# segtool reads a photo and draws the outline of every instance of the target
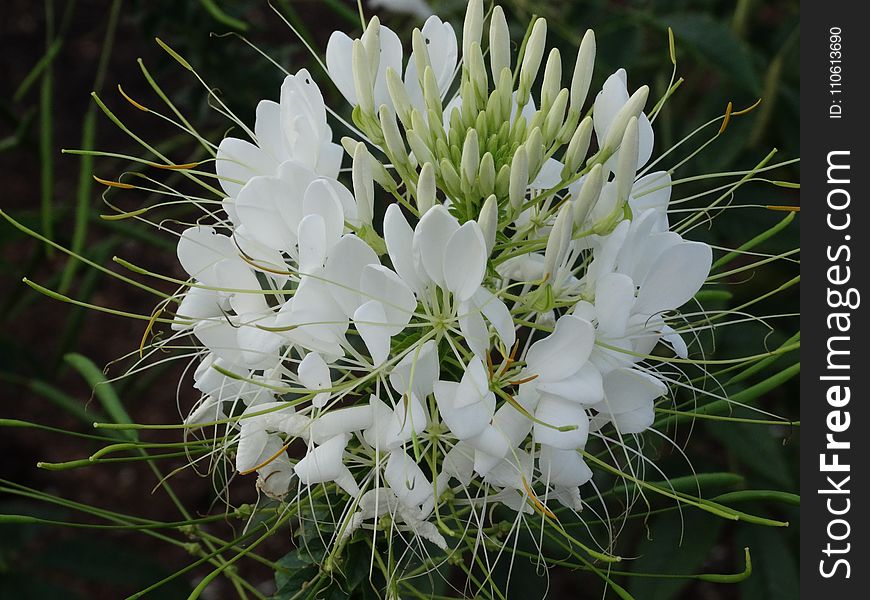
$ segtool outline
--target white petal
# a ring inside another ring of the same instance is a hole
[[[353,42],[345,33],[335,30],[331,35],[327,45],[326,56],[327,69],[332,80],[341,93],[351,105],[356,105],[357,101],[351,59]]]
[[[236,467],[237,471],[242,472],[248,471],[261,464],[261,456],[270,436],[265,430],[256,428],[248,429],[243,426],[240,436],[236,452]]]
[[[271,156],[252,143],[236,138],[229,137],[223,139],[219,145],[215,161],[215,170],[221,186],[229,197],[235,197],[248,180],[258,175],[274,175],[279,163]]]
[[[322,444],[309,450],[305,457],[300,460],[294,467],[294,471],[304,485],[308,485],[325,482],[334,481],[343,474],[345,467],[342,462],[343,452],[349,438],[345,433],[327,440]]]
[[[538,375],[541,381],[557,381],[565,378],[577,372],[587,360],[594,344],[594,329],[589,322],[572,315],[565,315],[558,320],[552,334],[532,344],[527,353],[526,357],[529,373]]]
[[[282,162],[286,153],[286,148],[281,133],[280,118],[281,108],[279,104],[270,100],[261,100],[256,107],[256,116],[254,130],[257,146],[275,160],[276,164]]]
[[[299,270],[301,274],[311,274],[317,272],[324,266],[327,250],[327,240],[326,225],[323,218],[317,214],[309,214],[303,218],[299,224],[298,231]]]
[[[659,379],[651,375],[632,368],[619,368],[608,374],[604,379],[604,386],[605,398],[602,404],[595,408],[601,411],[616,414],[632,411],[642,407],[651,406],[654,400],[667,392],[667,386]]]
[[[490,392],[488,379],[486,370],[481,359],[477,357],[473,357],[469,362],[461,380],[455,399],[455,404],[456,408],[461,409],[484,400]]]
[[[566,401],[554,396],[544,395],[539,402],[534,415],[541,423],[534,423],[534,438],[536,442],[563,449],[576,449],[584,447],[588,434],[589,419],[584,409],[579,405],[573,402]],[[575,426],[574,430],[559,431],[553,427]]]
[[[446,287],[461,301],[469,300],[480,287],[486,269],[487,257],[486,243],[479,225],[474,221],[469,221],[464,224],[451,235],[444,250],[443,267],[443,277]]]
[[[182,266],[189,275],[209,286],[216,286],[214,268],[220,261],[230,258],[237,258],[237,252],[230,238],[216,232],[214,228],[206,226],[199,226],[186,229],[178,240],[177,255]]]
[[[598,329],[608,337],[622,337],[625,333],[629,317],[635,301],[635,284],[628,276],[618,273],[608,273],[598,280],[595,290],[595,309],[598,322]]]
[[[384,237],[392,265],[396,272],[414,292],[419,293],[425,288],[414,265],[414,259],[412,251],[412,242],[414,231],[408,223],[399,205],[395,203],[388,205],[384,218]]]
[[[340,434],[346,434],[367,429],[372,425],[373,419],[371,407],[367,405],[360,405],[347,408],[321,411],[311,422],[309,432],[311,441],[316,444],[320,444]]]
[[[434,394],[440,415],[455,437],[461,440],[468,439],[481,433],[489,424],[493,415],[495,403],[495,398],[491,392],[480,401],[461,409],[456,407],[456,398],[461,384],[455,382],[437,381],[434,386]]]
[[[464,487],[471,482],[474,460],[474,450],[469,446],[463,442],[458,442],[443,456],[442,463],[443,472],[454,478]]]
[[[362,271],[369,264],[379,264],[378,257],[368,244],[354,235],[344,235],[330,252],[324,274],[328,284],[329,291],[347,316],[352,316],[359,306],[365,301],[361,296],[360,283]]]
[[[604,396],[602,376],[597,368],[592,363],[586,363],[577,373],[556,382],[537,382],[538,391],[588,406],[600,402]]]
[[[582,485],[591,480],[593,473],[581,456],[576,450],[562,450],[543,445],[539,457],[539,466],[542,481],[553,486],[574,487]]]
[[[384,478],[399,500],[406,506],[419,506],[428,500],[434,493],[432,485],[418,465],[401,449],[396,449],[391,452],[384,471]]]
[[[424,274],[438,286],[444,287],[444,263],[445,251],[450,238],[460,227],[456,218],[450,214],[443,205],[436,205],[424,214],[416,228],[412,240],[413,255],[418,274]]]
[[[636,310],[646,314],[655,314],[659,312],[679,308],[696,294],[709,274],[712,261],[712,250],[707,244],[696,242],[685,242],[665,250],[656,262],[641,285],[638,296]]]
[[[371,300],[361,305],[353,314],[353,320],[356,328],[368,349],[375,367],[379,366],[389,357],[391,332],[392,328],[388,323],[384,307],[381,303],[375,300]]]
[[[655,419],[654,405],[651,402],[634,410],[628,412],[612,415],[611,420],[621,435],[642,433],[652,425]]]
[[[430,340],[410,351],[394,367],[389,376],[390,383],[395,391],[401,395],[406,393],[410,387],[418,398],[424,400],[432,393],[434,382],[438,379],[440,372],[440,367],[436,344],[435,340]]]
[[[177,321],[172,324],[172,329],[176,331],[183,330],[192,327],[195,323],[185,323],[189,321],[197,321],[222,315],[220,294],[216,291],[198,287],[189,287],[176,311],[175,317]]]
[[[383,305],[390,328],[390,335],[396,335],[406,327],[418,305],[415,295],[407,285],[396,273],[384,266],[375,264],[369,264],[363,269],[361,280],[361,289],[363,298],[367,300],[376,300]]]
[[[297,373],[301,384],[310,390],[317,390],[331,387],[332,383],[329,368],[319,353],[315,352],[310,352],[303,359],[298,366]],[[329,397],[328,393],[316,394],[311,403],[318,408],[322,408]]]
[[[313,181],[306,190],[303,201],[303,213],[307,215],[314,214],[320,215],[324,221],[326,245],[327,249],[332,248],[339,239],[344,230],[344,210],[338,189],[344,186],[321,177]]]
[[[516,333],[513,318],[503,301],[481,286],[477,291],[472,298],[473,304],[477,307],[490,323],[496,331],[506,351],[510,351],[516,340]]]
[[[476,356],[480,357],[485,355],[490,345],[489,340],[489,334],[487,328],[480,311],[470,302],[465,302],[459,305],[458,313],[460,330],[466,343]]]

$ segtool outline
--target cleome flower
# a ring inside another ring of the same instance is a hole
[[[690,357],[693,341],[681,332],[681,309],[691,302],[711,273],[712,248],[670,229],[668,210],[673,184],[670,171],[649,172],[656,149],[653,126],[657,108],[647,109],[649,87],[631,88],[625,70],[613,72],[589,101],[596,49],[592,30],[583,35],[570,78],[564,78],[559,50],[546,51],[547,21],[533,21],[516,57],[504,13],[498,5],[486,16],[481,0],[470,1],[461,34],[434,15],[412,33],[409,59],[398,35],[373,17],[357,40],[335,31],[325,50],[326,77],[316,78],[304,69],[284,79],[277,102],[264,99],[257,107],[255,124],[216,146],[215,173],[223,193],[219,208],[179,234],[177,254],[188,278],[174,299],[173,340],[188,338],[195,354],[194,386],[202,395],[185,420],[188,428],[221,427],[219,450],[242,475],[257,473],[257,486],[267,497],[303,507],[324,495],[336,501],[328,547],[336,550],[363,531],[403,537],[424,554],[435,548],[449,556],[464,543],[459,529],[482,529],[488,512],[496,507],[517,516],[556,523],[555,509],[577,514],[587,506],[601,463],[586,448],[641,452],[634,437],[654,427],[657,404],[668,402],[675,383],[663,365]],[[335,142],[327,115],[350,111],[349,134]],[[349,106],[327,109],[320,89],[333,84]]]

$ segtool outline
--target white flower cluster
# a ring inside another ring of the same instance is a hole
[[[446,548],[446,542],[429,518],[440,504],[454,498],[494,500],[520,511],[545,510],[549,500],[580,510],[580,487],[593,477],[581,454],[590,433],[611,426],[618,436],[639,433],[653,425],[655,400],[669,393],[650,353],[660,342],[684,358],[687,344],[668,323],[702,286],[711,268],[711,248],[669,230],[667,212],[672,183],[668,172],[643,173],[653,151],[652,126],[644,112],[648,87],[629,94],[625,71],[613,73],[583,115],[596,50],[592,31],[584,36],[569,86],[563,88],[560,52],[552,50],[544,61],[546,21],[537,19],[514,65],[505,14],[496,6],[488,21],[488,69],[481,49],[485,23],[482,2],[470,1],[460,46],[451,25],[431,16],[413,35],[411,56],[405,64],[399,36],[373,19],[359,40],[334,32],[325,59],[332,82],[353,107],[354,135],[335,144],[320,89],[305,69],[285,78],[278,103],[261,101],[250,141],[229,137],[220,143],[215,170],[226,195],[223,216],[182,232],[177,256],[190,278],[172,328],[192,335],[203,352],[194,381],[203,398],[188,418],[189,425],[224,422],[239,472],[259,472],[258,487],[273,498],[331,481],[354,499],[344,535],[390,514],[395,524]],[[338,180],[344,151],[352,158],[351,189]],[[384,213],[375,202],[375,181],[390,201]],[[298,439],[300,451],[287,450]]]

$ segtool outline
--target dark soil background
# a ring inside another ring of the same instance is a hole
[[[596,85],[613,69],[625,65],[634,86],[649,81],[657,98],[670,78],[666,27],[675,30],[683,86],[657,123],[658,144],[669,145],[723,109],[729,100],[741,108],[764,96],[764,103],[753,114],[734,119],[727,137],[693,163],[692,173],[747,168],[775,146],[784,159],[798,156],[797,0],[505,1],[517,41],[532,13],[549,18],[552,43],[562,47],[567,73],[583,30],[594,27],[600,44]],[[3,0],[0,43],[0,208],[30,228],[44,232],[47,216],[55,239],[64,247],[73,244],[77,210],[84,218],[84,256],[121,273],[110,257],[117,255],[158,272],[181,276],[172,239],[131,221],[101,222],[101,185],[80,191],[92,173],[112,180],[127,166],[124,161],[97,158],[89,169],[78,156],[60,153],[61,148],[82,148],[85,121],[93,118],[96,149],[142,155],[131,140],[94,107],[91,97],[112,5],[109,0]],[[183,55],[248,123],[259,98],[276,97],[282,75],[235,36],[215,36],[247,23],[245,35],[291,72],[307,65],[335,107],[344,103],[275,11],[297,25],[316,48],[323,50],[331,30],[359,31],[355,5],[347,1],[283,0],[269,5],[261,0],[216,1],[124,0],[100,95],[129,127],[153,143],[171,139],[178,131],[124,101],[116,85],[147,107],[161,105],[136,64],[140,57],[187,118],[216,141],[227,127],[207,105],[202,87],[153,41],[157,35]],[[45,298],[21,283],[22,276],[58,290],[69,258],[0,221],[0,416],[91,434],[87,419],[62,408],[65,400],[87,410],[95,420],[108,420],[85,379],[63,359],[70,351],[87,356],[100,368],[137,349],[145,322],[102,314]],[[183,550],[137,533],[0,524],[0,598],[121,598],[151,584],[194,560]],[[752,546],[756,574],[740,586],[634,580],[628,585],[640,600],[797,599],[797,511],[761,506],[760,512],[789,520],[796,526],[784,531],[715,524],[692,517],[686,522],[687,539],[697,532],[702,544],[674,551],[674,535],[681,523],[656,518],[659,546],[647,540],[645,530],[633,532],[638,571],[731,572],[742,569],[742,547]],[[100,444],[38,429],[0,428],[0,478],[60,497],[124,513],[170,522],[181,518],[143,462],[56,472],[36,468],[37,461],[58,462],[89,456]],[[698,425],[689,447],[697,470],[729,470],[745,475],[747,488],[797,490],[797,432],[783,429],[727,429]],[[114,386],[135,423],[173,423],[184,410],[195,400],[187,381],[177,386],[185,364],[175,362]],[[154,300],[144,292],[83,266],[73,271],[66,294],[81,301],[148,315]],[[704,235],[720,245],[737,245],[781,218],[783,213],[755,215],[749,223],[735,210]],[[198,514],[214,514],[215,493],[211,481],[186,470],[170,480],[183,503]],[[65,521],[101,522],[75,511],[0,491],[0,513],[29,514]],[[552,570],[548,598],[599,598],[594,581],[573,573]],[[794,276],[791,267],[775,265],[735,286],[736,301]],[[740,192],[739,203],[798,204],[795,192],[760,185]],[[796,382],[764,397],[765,409],[799,420]],[[208,570],[193,570],[148,598],[183,598]],[[252,561],[241,561],[238,569],[268,595],[274,589],[272,572]],[[726,356],[758,351],[744,328],[745,338],[724,333],[718,349]],[[432,5],[459,30],[465,2],[446,0]],[[240,478],[231,489],[235,504],[255,500],[252,478]],[[290,533],[272,538],[261,553],[276,559],[291,549]],[[797,290],[758,310],[763,313],[797,311]],[[399,31],[410,31],[414,17],[378,11],[384,21]],[[782,320],[768,342],[773,347],[797,330],[797,320]],[[764,249],[773,252],[797,246],[796,222],[790,232]],[[208,590],[208,598],[235,598],[232,588],[221,578]],[[210,532],[229,539],[240,521],[210,525]],[[521,581],[512,598],[539,597],[540,589],[531,577],[527,594]],[[143,198],[114,194],[109,198],[131,208]],[[174,145],[172,156],[182,163],[194,147]],[[147,434],[150,441],[176,441],[176,433]],[[797,180],[793,165],[772,178]],[[120,375],[124,363],[109,366],[109,376]],[[182,463],[164,463],[165,473]]]

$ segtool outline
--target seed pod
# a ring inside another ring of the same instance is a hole
[[[494,246],[498,224],[498,205],[496,196],[494,194],[488,196],[481,209],[478,221],[486,243],[487,255],[490,255]]]
[[[567,179],[576,173],[585,159],[590,145],[593,128],[593,121],[591,116],[587,116],[578,126],[568,145],[564,158],[564,167],[561,174],[562,180]]]
[[[627,126],[620,146],[615,176],[617,199],[618,206],[622,206],[628,200],[634,181],[637,169],[638,155],[638,122],[636,117],[632,117]]]
[[[561,86],[562,67],[560,53],[557,48],[553,48],[550,52],[545,67],[541,90],[541,102],[540,109],[547,113],[560,92]]]
[[[373,217],[374,203],[374,194],[372,170],[372,158],[362,141],[356,144],[353,156],[352,179],[354,194],[357,204],[358,217],[362,225],[371,225]]]
[[[519,84],[517,92],[517,103],[523,107],[528,101],[532,85],[537,77],[546,44],[547,25],[545,18],[538,18],[533,25],[531,33],[527,41],[519,76]]]
[[[572,237],[573,229],[573,208],[571,200],[564,202],[560,208],[550,233],[545,250],[544,261],[544,270],[548,279],[552,279],[558,267],[564,259],[568,249]]]
[[[361,40],[354,40],[352,50],[352,65],[355,90],[360,109],[364,115],[374,115],[374,110],[375,112],[372,80],[369,70],[366,50]]]
[[[436,189],[435,172],[432,163],[426,162],[422,167],[418,177],[416,198],[418,211],[421,217],[431,208],[436,204]]]
[[[493,193],[495,186],[495,178],[496,176],[493,156],[490,152],[486,152],[480,161],[477,183],[482,196],[488,196]]]
[[[604,151],[612,154],[617,150],[622,139],[629,121],[633,117],[638,118],[643,111],[649,92],[649,87],[645,85],[640,88],[631,96],[623,107],[618,111],[611,124],[606,135],[603,147]]]

